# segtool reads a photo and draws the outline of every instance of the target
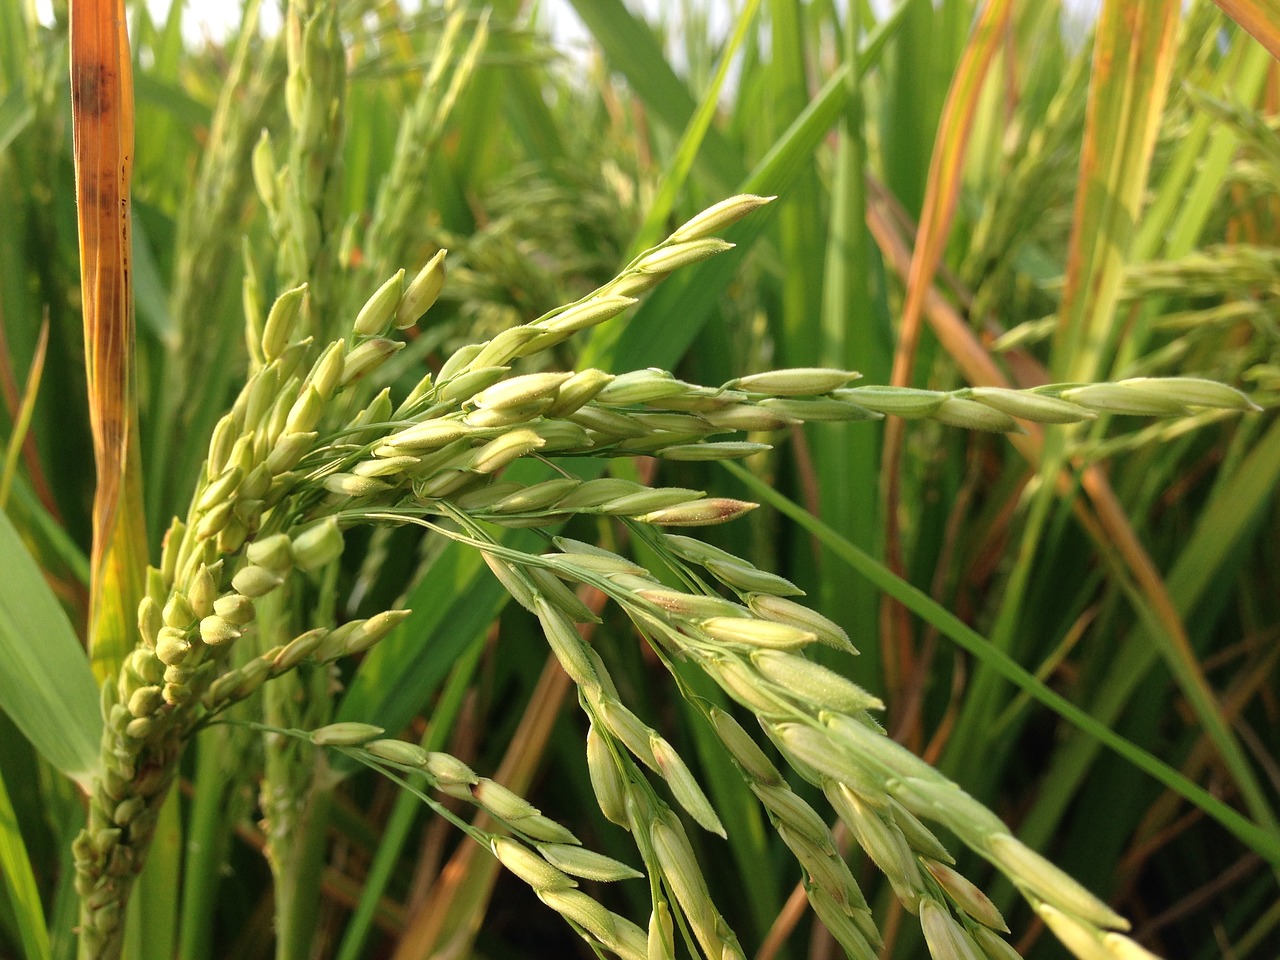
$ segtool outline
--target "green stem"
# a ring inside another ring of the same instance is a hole
[[[272,872],[276,899],[276,960],[306,960],[310,955],[320,909],[320,886],[325,859],[327,823],[331,798],[325,755],[304,741],[268,733],[264,739],[265,762],[260,801],[266,823],[267,853]],[[263,718],[271,727],[311,729],[327,723],[331,709],[328,693],[328,668],[305,666],[275,679],[263,689]],[[260,642],[264,651],[295,636],[296,589],[284,588],[259,604]]]

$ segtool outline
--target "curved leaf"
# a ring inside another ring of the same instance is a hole
[[[6,665],[0,672],[0,706],[44,758],[84,787],[97,768],[101,722],[96,685],[86,657],[68,619],[7,516],[0,514],[0,660]]]

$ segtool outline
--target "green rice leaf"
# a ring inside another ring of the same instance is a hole
[[[678,361],[704,324],[721,293],[740,267],[742,255],[759,239],[771,219],[768,208],[725,231],[724,238],[736,243],[737,249],[705,261],[668,279],[647,299],[627,327],[598,327],[585,346],[580,362],[583,366],[595,365],[607,369],[629,369],[644,366],[672,366]],[[829,78],[805,109],[793,121],[733,193],[781,194],[795,181],[847,106],[846,65]],[[864,70],[877,61],[900,19],[896,11],[871,32],[861,45]],[[709,131],[705,147],[712,144]]]
[[[659,242],[662,238],[663,224],[669,219],[695,160],[708,135],[731,64],[745,41],[749,29],[754,23],[760,0],[748,0],[722,53],[714,77],[685,128],[640,232],[631,249],[633,255]]]
[[[96,686],[86,657],[70,623],[7,516],[0,514],[0,657],[6,668],[0,671],[0,705],[38,751],[59,770],[85,787],[96,769],[101,724]]]
[[[623,74],[657,120],[677,135],[686,128],[697,107],[694,97],[667,60],[652,30],[619,0],[575,0],[574,8],[604,52],[610,67]],[[732,192],[733,181],[742,168],[742,159],[716,128],[706,130],[702,149],[707,163],[701,168],[704,173],[715,177],[715,185],[723,192]]]
[[[15,814],[2,777],[0,775],[0,878],[12,909],[16,916],[18,930],[24,953],[28,960],[48,960],[51,956],[48,934],[31,865]]]

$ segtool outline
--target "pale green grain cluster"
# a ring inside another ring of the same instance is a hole
[[[1184,298],[1228,298],[1243,290],[1255,291],[1255,295],[1273,298],[1280,293],[1280,255],[1275,248],[1244,243],[1209,246],[1176,259],[1133,265],[1126,271],[1120,293],[1125,299],[1136,300],[1160,296]]]
[[[176,326],[168,344],[171,360],[166,366],[163,396],[174,398],[209,395],[209,383],[217,381],[208,357],[225,354],[236,328],[209,324],[207,304],[218,296],[227,262],[236,256],[241,239],[241,210],[252,179],[250,158],[261,131],[279,112],[278,93],[285,71],[284,37],[270,37],[256,57],[251,55],[253,29],[247,29],[235,52],[214,114],[193,189],[178,218],[170,312]],[[198,444],[191,439],[206,436],[217,410],[210,411],[200,404],[169,403],[162,408],[157,431],[156,447],[184,457],[180,464],[184,479],[192,466],[184,451],[198,457]],[[148,482],[151,492],[169,491],[167,484]]]
[[[469,802],[501,825],[502,831],[491,831],[462,820],[425,794],[417,794],[436,811],[489,850],[504,867],[527,884],[541,900],[571,923],[593,947],[604,949],[626,960],[646,960],[646,934],[636,924],[609,910],[580,889],[579,878],[601,883],[638,878],[644,874],[617,860],[584,848],[571,830],[544,815],[529,802],[493,780],[478,775],[462,761],[446,753],[427,750],[406,741],[379,737],[383,730],[366,724],[347,722],[325,726],[306,735],[316,745],[336,747],[348,755],[388,775],[407,787],[401,775],[408,773],[422,774],[429,788]]]
[[[665,738],[625,706],[603,660],[583,640],[575,624],[595,618],[561,582],[561,578],[596,583],[648,583],[646,570],[616,554],[571,540],[556,539],[563,551],[519,564],[522,558],[491,542],[484,554],[487,562],[515,599],[537,616],[553,653],[579,689],[580,699],[590,722],[587,738],[587,768],[602,811],[608,819],[632,833],[653,883],[653,911],[655,918],[679,909],[709,957],[745,957],[736,938],[710,899],[701,871],[678,818],[648,782],[645,769],[664,780],[675,802],[704,829],[723,837],[726,829],[687,764]],[[651,927],[648,950],[668,945],[652,956],[670,956],[669,933]]]
[[[104,685],[104,773],[91,800],[88,825],[76,843],[77,888],[82,898],[82,950],[88,955],[112,957],[119,948],[120,915],[184,745],[202,718],[257,691],[267,679],[284,674],[306,659],[320,663],[367,648],[388,632],[403,612],[390,612],[329,631],[314,630],[229,670],[230,651],[255,621],[258,603],[282,587],[293,569],[315,570],[341,553],[341,533],[331,519],[298,524],[293,498],[306,495],[307,480],[293,469],[315,447],[324,406],[345,390],[344,371],[360,357],[341,343],[307,365],[307,341],[295,340],[303,291],[284,295],[272,309],[263,367],[251,376],[230,412],[217,423],[201,479],[185,520],[174,520],[165,539],[160,568],[149,571],[148,592],[138,609],[139,646],[130,653],[116,682]]]
[[[122,948],[122,915],[183,748],[202,721],[305,661],[320,663],[368,650],[407,614],[395,610],[330,629],[316,628],[230,668],[230,650],[251,628],[259,603],[281,589],[294,569],[315,570],[335,560],[343,547],[336,506],[394,491],[388,502],[418,504],[438,491],[416,488],[401,468],[390,482],[380,478],[385,461],[371,455],[404,431],[423,427],[428,417],[407,418],[429,394],[456,406],[503,378],[508,368],[466,370],[466,361],[455,362],[459,377],[441,378],[450,389],[435,392],[428,377],[396,414],[386,390],[338,425],[323,420],[341,397],[385,362],[402,345],[379,334],[410,323],[431,306],[443,283],[442,259],[436,256],[405,286],[399,274],[373,294],[355,318],[350,334],[318,351],[307,333],[311,288],[300,284],[279,296],[249,336],[256,366],[232,408],[214,427],[206,463],[185,520],[174,520],[165,539],[160,568],[151,570],[138,617],[140,644],[129,656],[117,680],[103,688],[103,774],[91,799],[88,823],[75,845],[78,892],[81,898],[81,952],[86,956],[116,957]],[[512,460],[544,445],[500,422],[471,455],[464,471],[443,461],[422,464],[422,478],[447,489],[461,472],[482,482]],[[335,122],[326,105],[324,57],[305,59],[306,45],[290,50],[295,70],[290,102],[295,128],[320,135],[316,125]],[[300,17],[301,37],[317,36],[333,26],[321,12]],[[314,178],[301,198],[321,203]],[[664,270],[679,265],[665,244]],[[274,181],[296,190],[294,177]],[[362,461],[380,468],[356,472]],[[580,426],[572,433],[576,443],[586,433]]]
[[[1090,77],[1087,58],[1075,58],[1054,94],[1040,123],[1023,125],[1018,132],[1026,141],[1018,143],[1014,165],[1002,182],[999,202],[985,204],[977,220],[958,275],[974,292],[970,314],[978,318],[996,314],[995,305],[1010,302],[1007,288],[1013,285],[1020,271],[1015,254],[1028,236],[1040,238],[1052,222],[1045,212],[1069,208],[1077,174],[1077,146],[1084,123]]]
[[[337,320],[333,306],[338,259],[343,133],[343,108],[346,86],[345,52],[339,35],[337,5],[330,0],[289,0],[285,31],[288,69],[283,91],[290,135],[282,163],[278,163],[272,137],[264,130],[252,157],[252,172],[277,248],[277,272],[282,286],[310,285],[311,292],[305,315],[306,333],[326,339],[333,334]],[[246,301],[247,337],[251,360],[269,360],[262,342],[269,334],[270,318],[264,320],[253,301],[252,284],[261,271],[246,254]]]
[[[575,625],[592,617],[559,581],[589,584],[619,603],[662,658],[690,661],[702,668],[733,700],[753,714],[792,770],[822,789],[832,809],[887,878],[904,907],[918,916],[931,953],[938,960],[985,957],[998,960],[1017,955],[1000,934],[1009,932],[1001,914],[981,890],[953,869],[954,860],[925,822],[940,823],[1009,878],[1076,956],[1123,958],[1140,949],[1121,933],[1128,923],[1073,880],[1012,836],[1001,820],[912,753],[887,738],[867,711],[883,707],[877,699],[839,674],[804,657],[803,647],[820,642],[852,653],[848,638],[837,625],[789,598],[802,593],[793,583],[692,538],[645,532],[633,527],[691,588],[673,591],[623,556],[558,537],[555,550],[535,557],[489,543],[485,557],[516,599],[538,616],[553,652],[577,685],[588,717],[587,758],[593,787],[605,816],[632,832],[655,886],[654,917],[680,913],[706,957],[740,956],[736,938],[712,903],[680,822],[649,784],[644,768],[662,779],[675,803],[706,831],[723,834],[723,825],[693,774],[661,735],[623,704],[602,660],[582,640]],[[804,871],[806,892],[816,913],[852,958],[874,958],[881,941],[872,912],[839,852],[824,818],[796,795],[754,739],[728,712],[702,705],[708,721]],[[483,544],[477,528],[468,535]]]
[[[316,735],[394,766],[424,771],[440,788],[469,798],[507,826],[520,842],[486,840],[505,863],[532,883],[541,898],[602,946],[623,956],[669,956],[674,917],[709,957],[742,957],[737,939],[711,901],[679,818],[660,789],[699,826],[721,836],[725,829],[692,770],[662,734],[624,704],[603,660],[583,641],[576,624],[595,619],[569,585],[587,583],[619,603],[662,658],[693,662],[753,715],[796,772],[817,784],[923,926],[935,957],[1004,955],[993,936],[1004,924],[984,896],[947,867],[950,857],[921,821],[941,822],[1013,880],[1066,942],[1123,955],[1122,920],[1072,881],[1012,838],[999,820],[879,730],[866,711],[880,707],[874,696],[802,655],[811,642],[852,650],[841,627],[798,603],[799,587],[740,558],[663,528],[724,523],[754,505],[683,488],[651,488],[610,477],[585,481],[569,474],[528,486],[500,480],[502,470],[517,459],[648,454],[679,461],[743,457],[766,447],[733,435],[783,429],[805,421],[866,420],[889,414],[993,430],[1013,430],[1017,419],[1064,424],[1105,412],[1176,416],[1194,408],[1247,408],[1243,395],[1204,380],[1180,379],[1046,387],[1031,391],[972,389],[952,393],[854,386],[852,371],[803,368],[751,374],[713,388],[690,384],[656,368],[624,374],[520,370],[519,361],[620,314],[668,272],[726,249],[708,234],[758,207],[764,198],[739,196],[695,218],[588,297],[455,353],[396,405],[384,389],[353,413],[345,401],[401,347],[388,334],[413,322],[440,295],[443,259],[435,256],[409,281],[399,272],[370,295],[341,338],[320,347],[308,336],[309,287],[299,285],[277,297],[253,340],[259,361],[235,403],[214,429],[206,464],[185,519],[173,522],[139,610],[139,644],[104,695],[103,770],[76,853],[85,955],[117,957],[123,910],[184,745],[202,723],[295,668],[367,651],[405,619],[405,610],[306,631],[233,663],[228,653],[250,632],[263,601],[277,595],[295,571],[319,571],[342,554],[342,529],[357,523],[415,523],[476,547],[515,599],[536,615],[557,658],[577,685],[590,725],[586,748],[591,779],[606,817],[632,832],[652,882],[652,921],[647,935],[557,878],[580,859],[573,836],[494,782],[401,741],[366,739],[367,730],[338,725]],[[793,794],[767,758],[728,713],[707,710],[707,718],[802,867],[813,908],[853,956],[870,956],[879,941],[874,920],[820,816]],[[542,556],[512,550],[491,539],[479,522],[546,527],[580,514],[618,518],[661,555],[685,587],[674,590],[622,555],[562,537]],[[293,110],[318,110],[305,84],[295,91]]]
[[[338,387],[349,387],[386,348],[374,336],[386,330],[386,313],[394,313],[402,294],[403,269],[382,284],[352,321],[340,318],[343,274],[338,272],[344,135],[343,100],[346,94],[346,54],[339,30],[340,6],[333,0],[290,0],[286,12],[288,70],[284,86],[288,126],[284,162],[278,169],[271,139],[265,131],[253,158],[255,179],[277,253],[274,278],[277,290],[284,289],[260,328],[248,324],[248,346],[253,364],[269,361],[288,341],[294,330],[307,331],[322,342],[339,333],[350,334],[351,351],[342,343],[332,345],[317,361],[314,381],[324,385],[336,377]],[[296,950],[310,939],[319,877],[307,852],[307,834],[323,833],[328,777],[322,766],[323,758],[295,740],[266,737],[259,801],[277,900],[277,935],[283,953]],[[313,727],[328,721],[332,712],[331,680],[326,670],[305,670],[289,675],[263,692],[261,712],[266,723],[279,727]],[[326,609],[301,610],[292,600],[293,589],[287,586],[263,605],[256,648],[279,646],[293,634],[333,623]],[[251,293],[258,270],[246,269],[246,294]],[[309,568],[322,577],[320,564]],[[347,403],[360,402],[354,392]]]

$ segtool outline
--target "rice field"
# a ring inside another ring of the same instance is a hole
[[[1280,27],[1268,2],[1104,2],[1094,18],[1063,2],[752,0],[661,5],[571,0],[585,37],[568,48],[537,5],[517,1],[247,0],[224,36],[192,32],[200,4],[0,1],[0,769],[0,957],[51,958],[676,958],[1258,958],[1280,952],[1277,723],[1280,219]]]

